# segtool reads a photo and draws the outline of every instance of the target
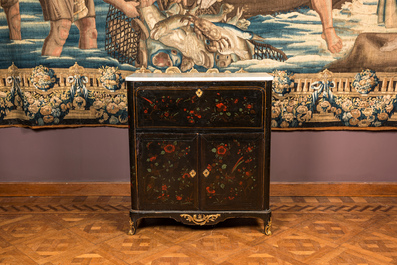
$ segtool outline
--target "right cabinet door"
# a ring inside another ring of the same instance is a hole
[[[201,194],[201,201],[200,205],[202,210],[262,210],[264,206],[264,133],[240,133],[238,134],[204,134],[201,138],[201,160],[200,164],[201,178],[200,184]]]

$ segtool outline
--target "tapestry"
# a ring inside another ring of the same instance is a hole
[[[135,72],[172,73],[199,72],[221,72],[238,74],[242,72],[263,72],[273,74],[272,130],[397,130],[397,81],[395,75],[397,68],[397,0],[282,0],[278,1],[258,0],[243,1],[231,0],[67,0],[1,0],[0,27],[0,127],[21,126],[33,128],[54,128],[88,126],[105,126],[128,127],[126,76]]]

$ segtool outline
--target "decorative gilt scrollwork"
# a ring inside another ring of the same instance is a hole
[[[201,214],[196,215],[195,213],[193,216],[192,216],[188,214],[181,214],[180,216],[188,221],[198,225],[204,225],[208,223],[209,222],[215,222],[218,217],[220,217],[220,214],[207,215]]]
[[[266,226],[265,224],[265,229],[264,231],[265,235],[270,236],[272,234],[271,229],[272,225],[272,221],[271,216],[268,222]]]

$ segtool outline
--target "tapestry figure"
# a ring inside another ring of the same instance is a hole
[[[0,4],[1,4],[2,9],[3,8],[6,15],[7,22],[9,30],[9,36],[10,40],[21,40],[21,20],[19,4],[19,0],[1,0]]]
[[[95,17],[95,6],[93,0],[40,0],[44,18],[45,21],[50,21],[50,31],[43,45],[42,51],[42,55],[47,56],[54,56],[58,57],[61,55],[63,47],[69,34],[70,28],[73,22],[76,25],[80,33],[79,46],[80,49],[92,49],[97,48],[97,33]],[[138,16],[135,6],[139,3],[135,2],[127,2],[123,0],[104,0],[104,2],[111,4],[123,11],[128,16]]]

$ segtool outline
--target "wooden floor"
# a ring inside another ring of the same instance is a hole
[[[162,219],[147,219],[140,223],[136,235],[128,237],[127,232],[129,228],[128,215],[130,202],[128,197],[97,197],[0,197],[0,264],[15,264],[19,265],[40,264],[225,264],[349,264],[371,264],[375,265],[388,264],[397,264],[397,197],[271,197],[271,208],[273,212],[273,235],[267,236],[262,233],[263,225],[254,219],[228,220],[214,227],[195,227],[182,225],[172,220]]]

